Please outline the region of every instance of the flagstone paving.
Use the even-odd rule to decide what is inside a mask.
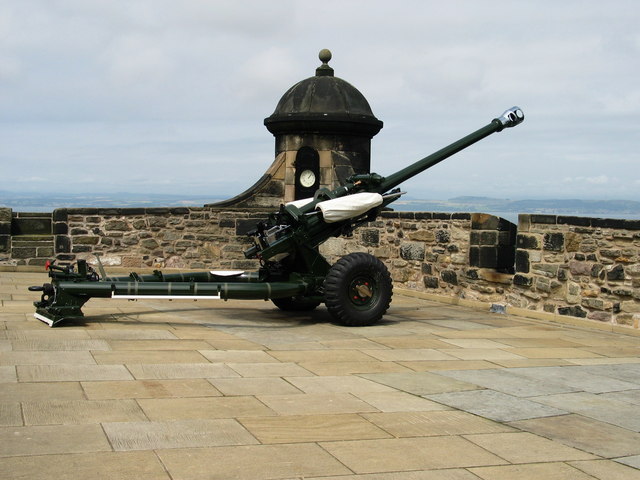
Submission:
[[[503,479],[640,480],[640,336],[540,321],[422,300],[396,294],[387,316],[376,327],[348,328],[332,324],[324,306],[303,314],[282,313],[269,302],[245,301],[118,301],[93,298],[84,309],[86,318],[53,329],[34,319],[32,301],[39,298],[25,287],[46,282],[44,273],[0,272],[0,477],[4,479],[189,479],[444,480]]]

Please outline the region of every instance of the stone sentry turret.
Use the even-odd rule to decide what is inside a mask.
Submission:
[[[208,205],[214,207],[229,207],[252,208],[277,207],[282,203],[312,196],[317,189],[323,187],[333,189],[344,183],[350,175],[370,172],[371,139],[379,132],[384,123],[374,116],[368,102],[361,92],[347,82],[335,76],[333,68],[327,65],[333,56],[329,50],[323,48],[318,55],[322,63],[316,70],[316,74],[295,84],[282,96],[272,115],[264,120],[265,127],[275,136],[275,160],[260,179],[250,188],[232,199]]]

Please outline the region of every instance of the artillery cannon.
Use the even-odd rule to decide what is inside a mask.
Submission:
[[[35,317],[51,326],[83,316],[81,308],[90,298],[153,299],[255,299],[270,300],[281,310],[312,310],[323,302],[337,323],[349,326],[372,325],[381,319],[390,305],[392,294],[392,281],[386,266],[374,256],[363,253],[353,253],[345,256],[332,265],[319,253],[318,246],[330,238],[349,234],[357,227],[376,218],[384,208],[403,194],[397,187],[403,182],[490,135],[521,123],[525,114],[517,107],[512,107],[485,126],[442,149],[386,177],[374,173],[354,175],[347,179],[347,183],[333,190],[322,188],[316,191],[313,197],[284,204],[250,233],[253,245],[244,252],[246,258],[260,260],[261,268],[256,272],[232,271],[214,271],[166,274],[157,270],[147,276],[134,273],[124,277],[107,276],[98,259],[100,275],[85,260],[66,266],[48,265],[51,282],[40,286],[29,287],[29,291],[42,291],[41,300],[33,303],[36,308]]]

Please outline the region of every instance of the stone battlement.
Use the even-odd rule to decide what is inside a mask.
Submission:
[[[518,226],[492,215],[476,213],[390,212],[359,228],[351,238],[333,238],[321,245],[321,251],[331,263],[347,253],[361,251],[375,255],[388,265],[397,288],[444,297],[471,300],[637,328],[640,315],[640,221],[545,215],[520,214]],[[174,208],[103,208],[57,209],[51,215],[17,213],[5,208],[0,209],[0,265],[42,265],[48,258],[56,258],[61,263],[85,259],[94,264],[98,254],[105,267],[258,270],[258,262],[244,258],[243,251],[252,244],[246,234],[272,210],[203,207]]]

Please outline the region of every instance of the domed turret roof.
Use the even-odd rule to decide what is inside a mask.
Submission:
[[[365,135],[371,137],[378,133],[384,124],[374,116],[367,100],[355,87],[334,75],[334,71],[328,64],[332,54],[329,50],[323,49],[319,55],[322,65],[316,69],[316,75],[301,81],[290,88],[279,101],[273,114],[264,120],[265,125],[272,134],[301,133],[309,132]]]

